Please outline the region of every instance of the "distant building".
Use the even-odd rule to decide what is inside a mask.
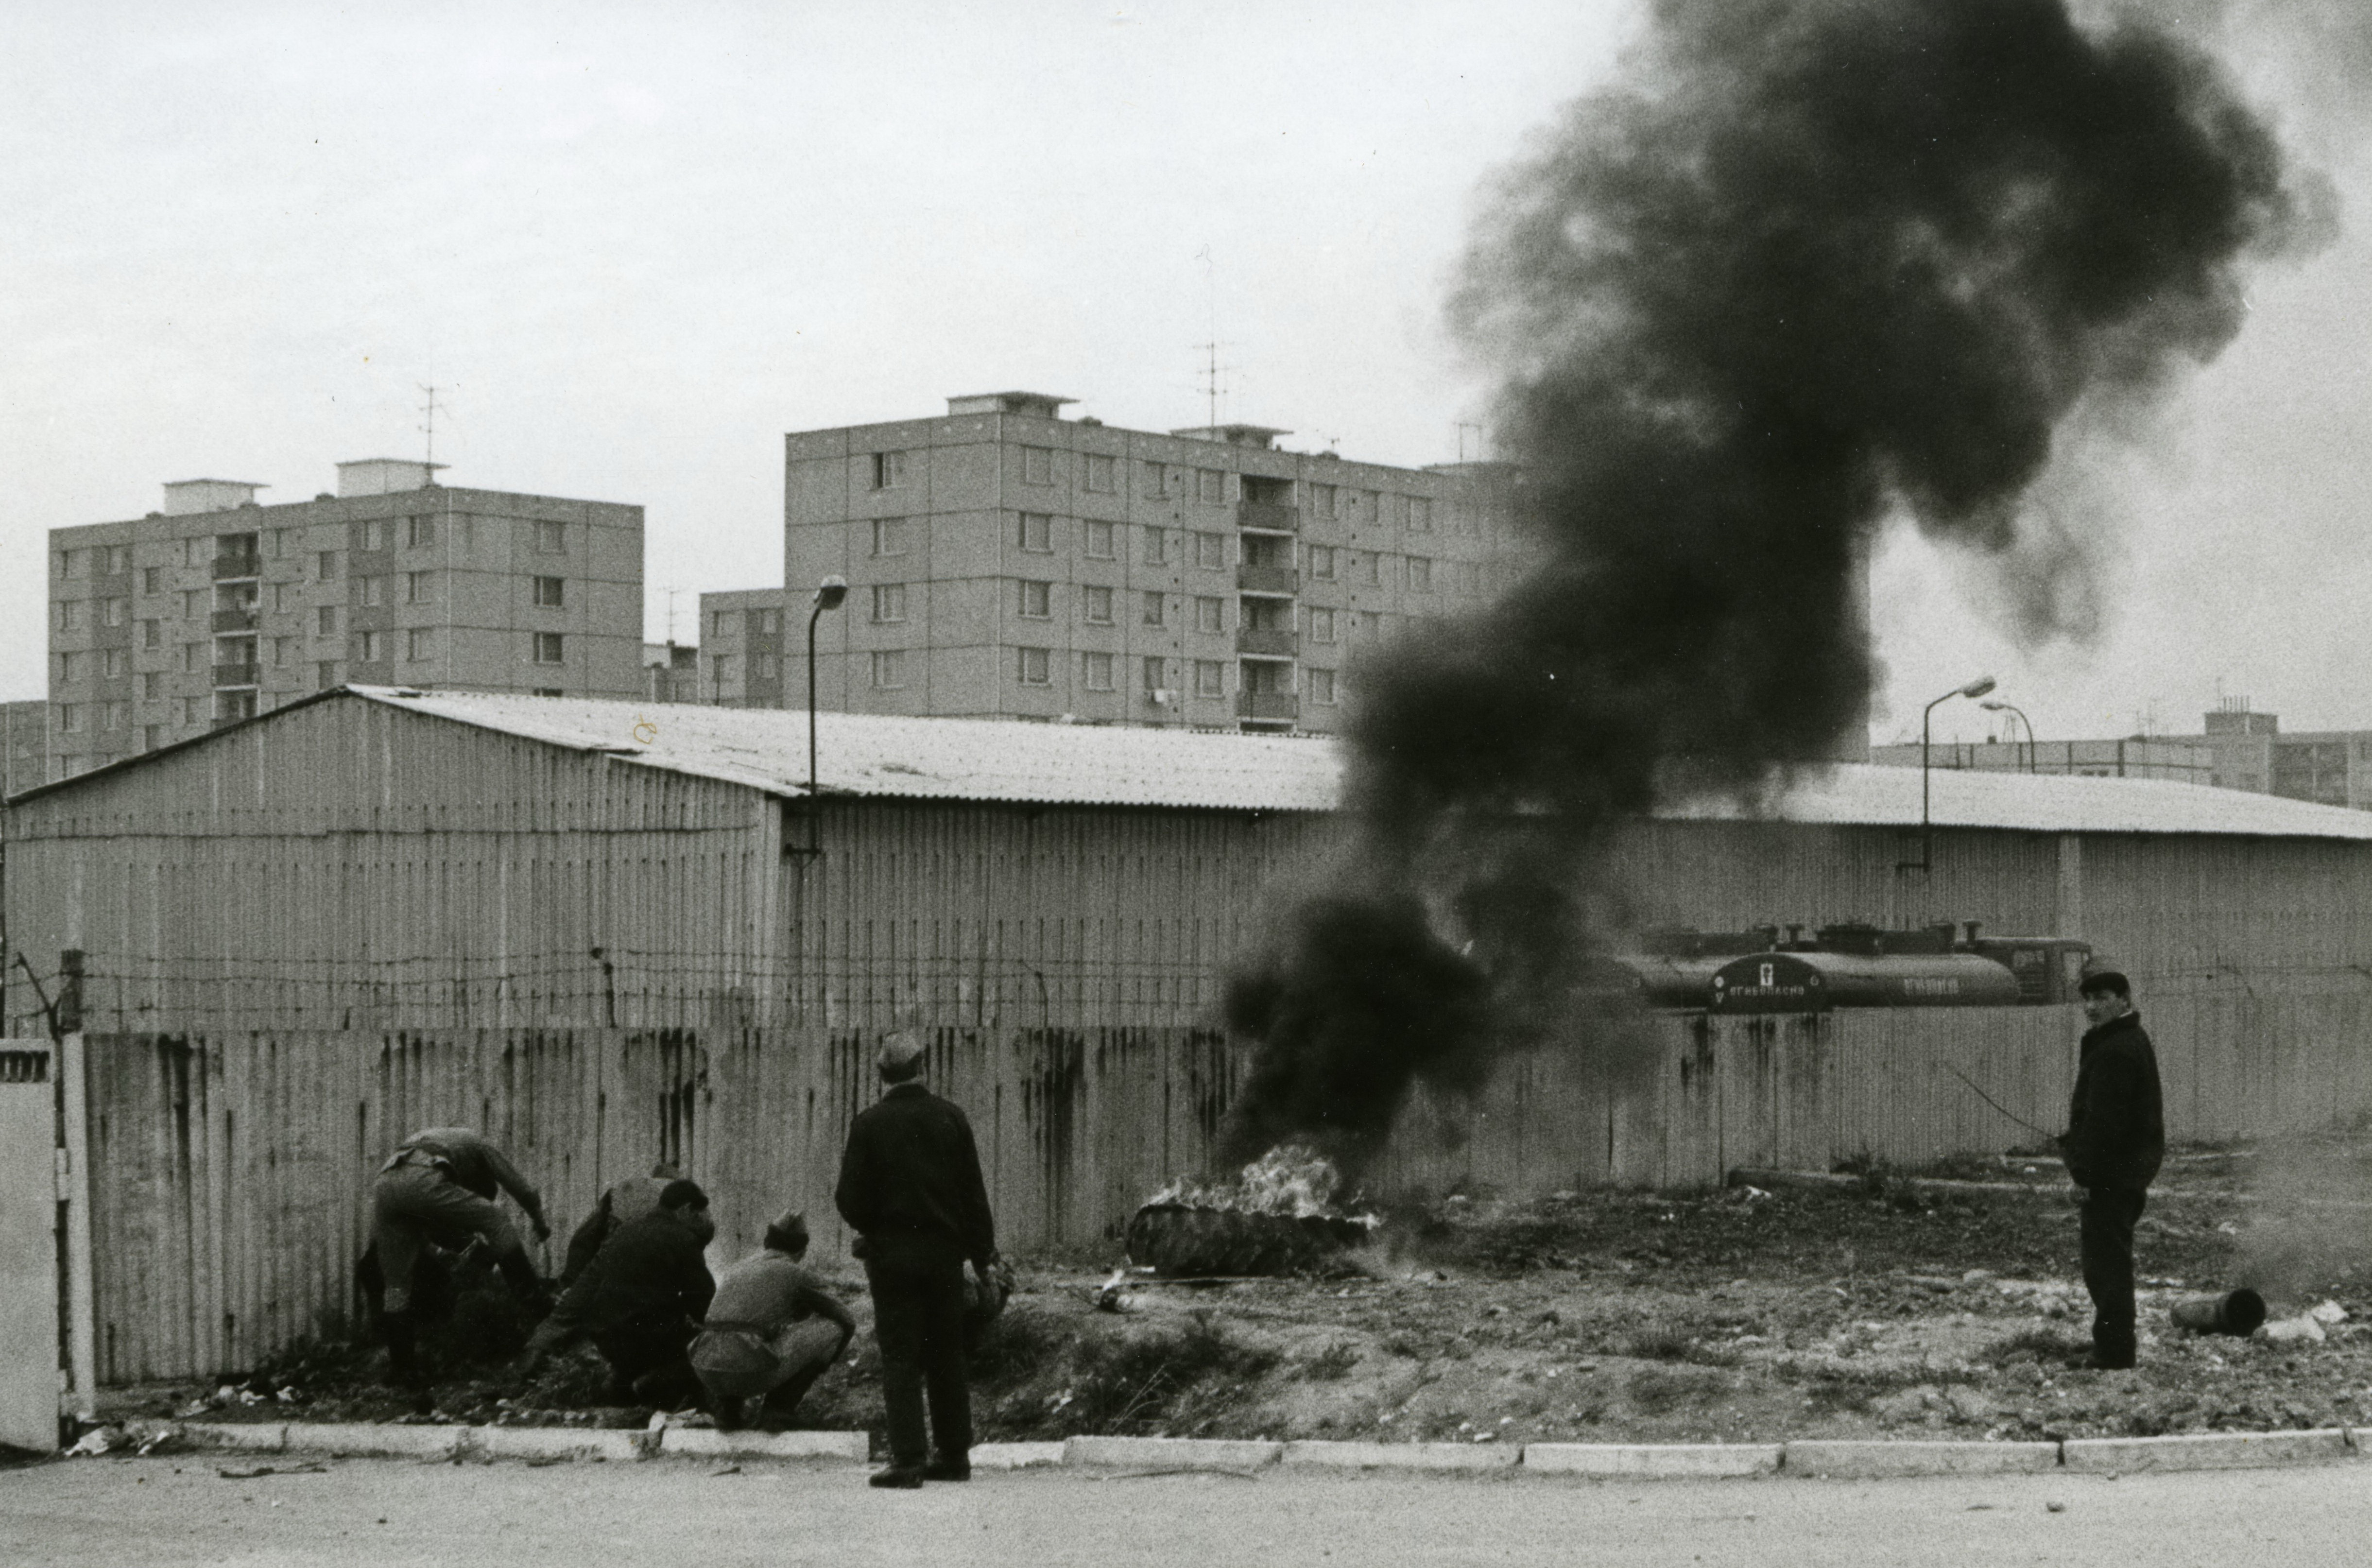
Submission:
[[[258,505],[255,482],[203,479],[167,483],[163,509],[138,519],[50,530],[50,777],[62,777],[207,731],[349,680],[421,687],[622,697],[638,695],[644,519],[640,506],[437,485],[428,462],[375,459],[338,464],[338,493],[291,505]]]
[[[669,643],[642,644],[643,695],[656,703],[693,703],[698,701],[698,647]]]
[[[1935,743],[1929,749],[1929,764],[1932,768],[2096,777],[2161,779],[2203,785],[2215,783],[2213,753],[2198,740],[2135,737],[2124,739],[2029,742]],[[1916,768],[1922,765],[1922,748],[1914,743],[1872,747],[1868,761],[1882,765]]]
[[[946,416],[789,434],[785,441],[785,588],[703,597],[703,698],[733,706],[803,705],[806,625],[813,586],[828,574],[847,578],[850,598],[819,622],[818,703],[827,709],[888,714],[1029,718],[1324,733],[1337,727],[1354,658],[1402,626],[1477,606],[1508,580],[1517,544],[1505,513],[1506,470],[1479,463],[1412,470],[1275,449],[1280,429],[1241,424],[1155,434],[1059,418],[1062,397],[1011,391],[950,399]]]
[[[0,703],[0,799],[47,781],[45,726],[49,705],[41,698]]]
[[[2277,714],[2251,711],[2246,698],[2231,699],[2205,716],[2201,742],[2213,752],[2215,783],[2223,786],[2360,809],[2372,809],[2372,730],[2280,733]]]

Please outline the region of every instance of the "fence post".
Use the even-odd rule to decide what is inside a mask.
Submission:
[[[85,1422],[95,1421],[97,1387],[94,1262],[90,1209],[92,1183],[88,1132],[88,1092],[86,1047],[82,1030],[84,956],[80,949],[65,949],[60,954],[61,991],[53,1016],[59,1050],[63,1145],[66,1160],[68,1364],[71,1385],[68,1412]]]

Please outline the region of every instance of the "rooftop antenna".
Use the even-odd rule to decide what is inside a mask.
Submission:
[[[1218,351],[1221,342],[1218,329],[1215,276],[1215,260],[1208,244],[1197,254],[1205,270],[1208,339],[1195,346],[1204,353],[1203,389],[1206,400],[1206,426],[1215,430],[1219,426],[1222,394]]]
[[[683,590],[676,586],[665,586],[662,590],[666,596],[667,645],[671,647],[676,644],[676,599]]]
[[[423,385],[421,389],[427,396],[424,405],[425,422],[423,427],[425,436],[425,463],[434,470],[434,442],[437,388],[433,385]]]

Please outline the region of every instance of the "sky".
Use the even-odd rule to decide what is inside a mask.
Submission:
[[[1442,308],[1484,185],[1568,99],[1607,81],[1643,21],[1633,4],[839,4],[190,6],[29,1],[0,19],[0,700],[42,693],[45,529],[143,515],[169,479],[263,481],[267,504],[332,489],[336,461],[423,452],[424,386],[437,388],[435,453],[448,483],[641,504],[647,515],[645,637],[694,637],[698,592],[780,583],[783,432],[941,412],[948,394],[1019,388],[1066,394],[1110,424],[1161,430],[1206,421],[1205,343],[1218,343],[1223,416],[1292,429],[1283,445],[1409,466],[1459,458],[1461,424],[1484,418],[1491,377],[1445,331]],[[2197,731],[2202,710],[2243,696],[2292,728],[2372,727],[2364,452],[2372,449],[2372,151],[2352,87],[2372,33],[2336,0],[2161,6],[2215,47],[2339,201],[2340,238],[2318,254],[2258,272],[2244,335],[2118,446],[2069,450],[2059,509],[2108,562],[2102,624],[2088,639],[2019,647],[1976,563],[1891,529],[1873,560],[1873,618],[1882,666],[1873,737],[1913,736],[1926,699],[1989,672],[2045,738]],[[1957,701],[1936,711],[1938,738],[1982,738],[1995,716]]]

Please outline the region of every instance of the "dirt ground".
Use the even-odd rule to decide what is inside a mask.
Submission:
[[[2142,1366],[2127,1374],[2070,1370],[2066,1361],[2087,1346],[2089,1307],[2076,1275],[2076,1217],[2055,1161],[2011,1155],[1919,1173],[1867,1172],[1836,1190],[1738,1190],[1688,1195],[1591,1191],[1520,1203],[1459,1193],[1396,1212],[1329,1277],[1188,1284],[1131,1273],[1108,1293],[1121,1249],[1023,1262],[1017,1294],[974,1358],[975,1411],[982,1441],[1044,1439],[1083,1433],[1477,1441],[1725,1441],[1867,1435],[2026,1438],[2273,1429],[2372,1422],[2372,1209],[2344,1194],[2371,1187],[2372,1142],[2318,1144],[2307,1192],[2250,1150],[2192,1150],[2171,1158],[2140,1227]],[[234,1387],[123,1389],[112,1415],[642,1425],[649,1411],[604,1403],[606,1380],[589,1351],[524,1383],[504,1370],[525,1330],[488,1282],[463,1281],[454,1321],[432,1346],[443,1360],[436,1415],[421,1418],[377,1381],[384,1359],[369,1346],[318,1346]],[[2246,1283],[2262,1287],[2277,1319],[2328,1302],[2343,1313],[2317,1342],[2191,1335],[2167,1322],[2171,1303]],[[880,1429],[878,1363],[868,1335],[810,1394],[798,1425]],[[853,1271],[834,1283],[864,1321],[863,1281]]]

